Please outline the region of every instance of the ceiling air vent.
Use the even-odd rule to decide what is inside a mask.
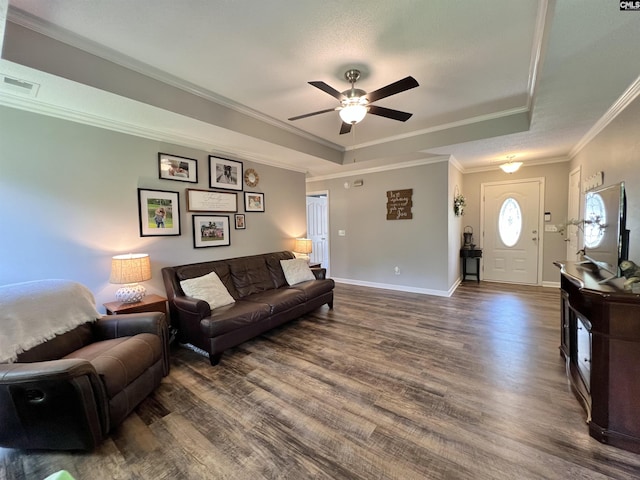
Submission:
[[[36,83],[23,80],[17,78],[2,74],[0,74],[0,78],[2,78],[2,82],[0,84],[0,90],[3,91],[34,97],[36,97],[40,85]]]

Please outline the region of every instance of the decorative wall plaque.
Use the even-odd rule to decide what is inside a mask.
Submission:
[[[412,219],[412,189],[387,191],[387,220],[391,220]]]

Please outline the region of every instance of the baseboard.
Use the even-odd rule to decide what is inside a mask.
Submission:
[[[553,282],[543,281],[542,283],[542,287],[555,288],[560,288],[561,285],[560,282]]]
[[[374,288],[398,291],[421,294],[445,297],[450,297],[460,283],[459,279],[456,284],[447,291],[427,289],[420,288],[409,286],[391,284],[387,284],[342,278],[331,277],[336,283],[340,283]]]

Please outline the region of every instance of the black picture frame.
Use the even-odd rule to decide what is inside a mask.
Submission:
[[[189,158],[160,152],[158,154],[158,162],[159,178],[166,180],[194,183],[198,183],[197,159]]]
[[[140,237],[155,236],[181,236],[180,219],[179,192],[138,188],[138,205]]]
[[[244,214],[235,214],[234,217],[235,225],[235,229],[237,230],[241,230],[246,229],[246,219]]]
[[[245,212],[265,212],[265,202],[264,193],[256,192],[244,192]]]
[[[210,188],[239,191],[243,191],[243,181],[244,177],[243,170],[243,162],[210,155],[209,158],[209,182]]]
[[[229,216],[219,215],[192,215],[193,229],[193,242],[194,248],[204,248],[226,246],[230,246],[230,223]]]

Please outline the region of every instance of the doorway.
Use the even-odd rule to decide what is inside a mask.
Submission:
[[[329,226],[328,211],[329,191],[322,191],[320,192],[311,192],[306,194],[307,216],[307,237],[312,240],[312,250],[310,257],[312,263],[320,263],[322,267],[327,269],[327,276],[329,276],[330,267],[329,246]]]
[[[482,202],[481,217],[482,242],[484,262],[483,271],[483,279],[489,281],[535,285],[541,284],[542,261],[542,247],[541,214],[543,210],[544,188],[544,178],[539,178],[508,182],[493,182],[480,185]]]

